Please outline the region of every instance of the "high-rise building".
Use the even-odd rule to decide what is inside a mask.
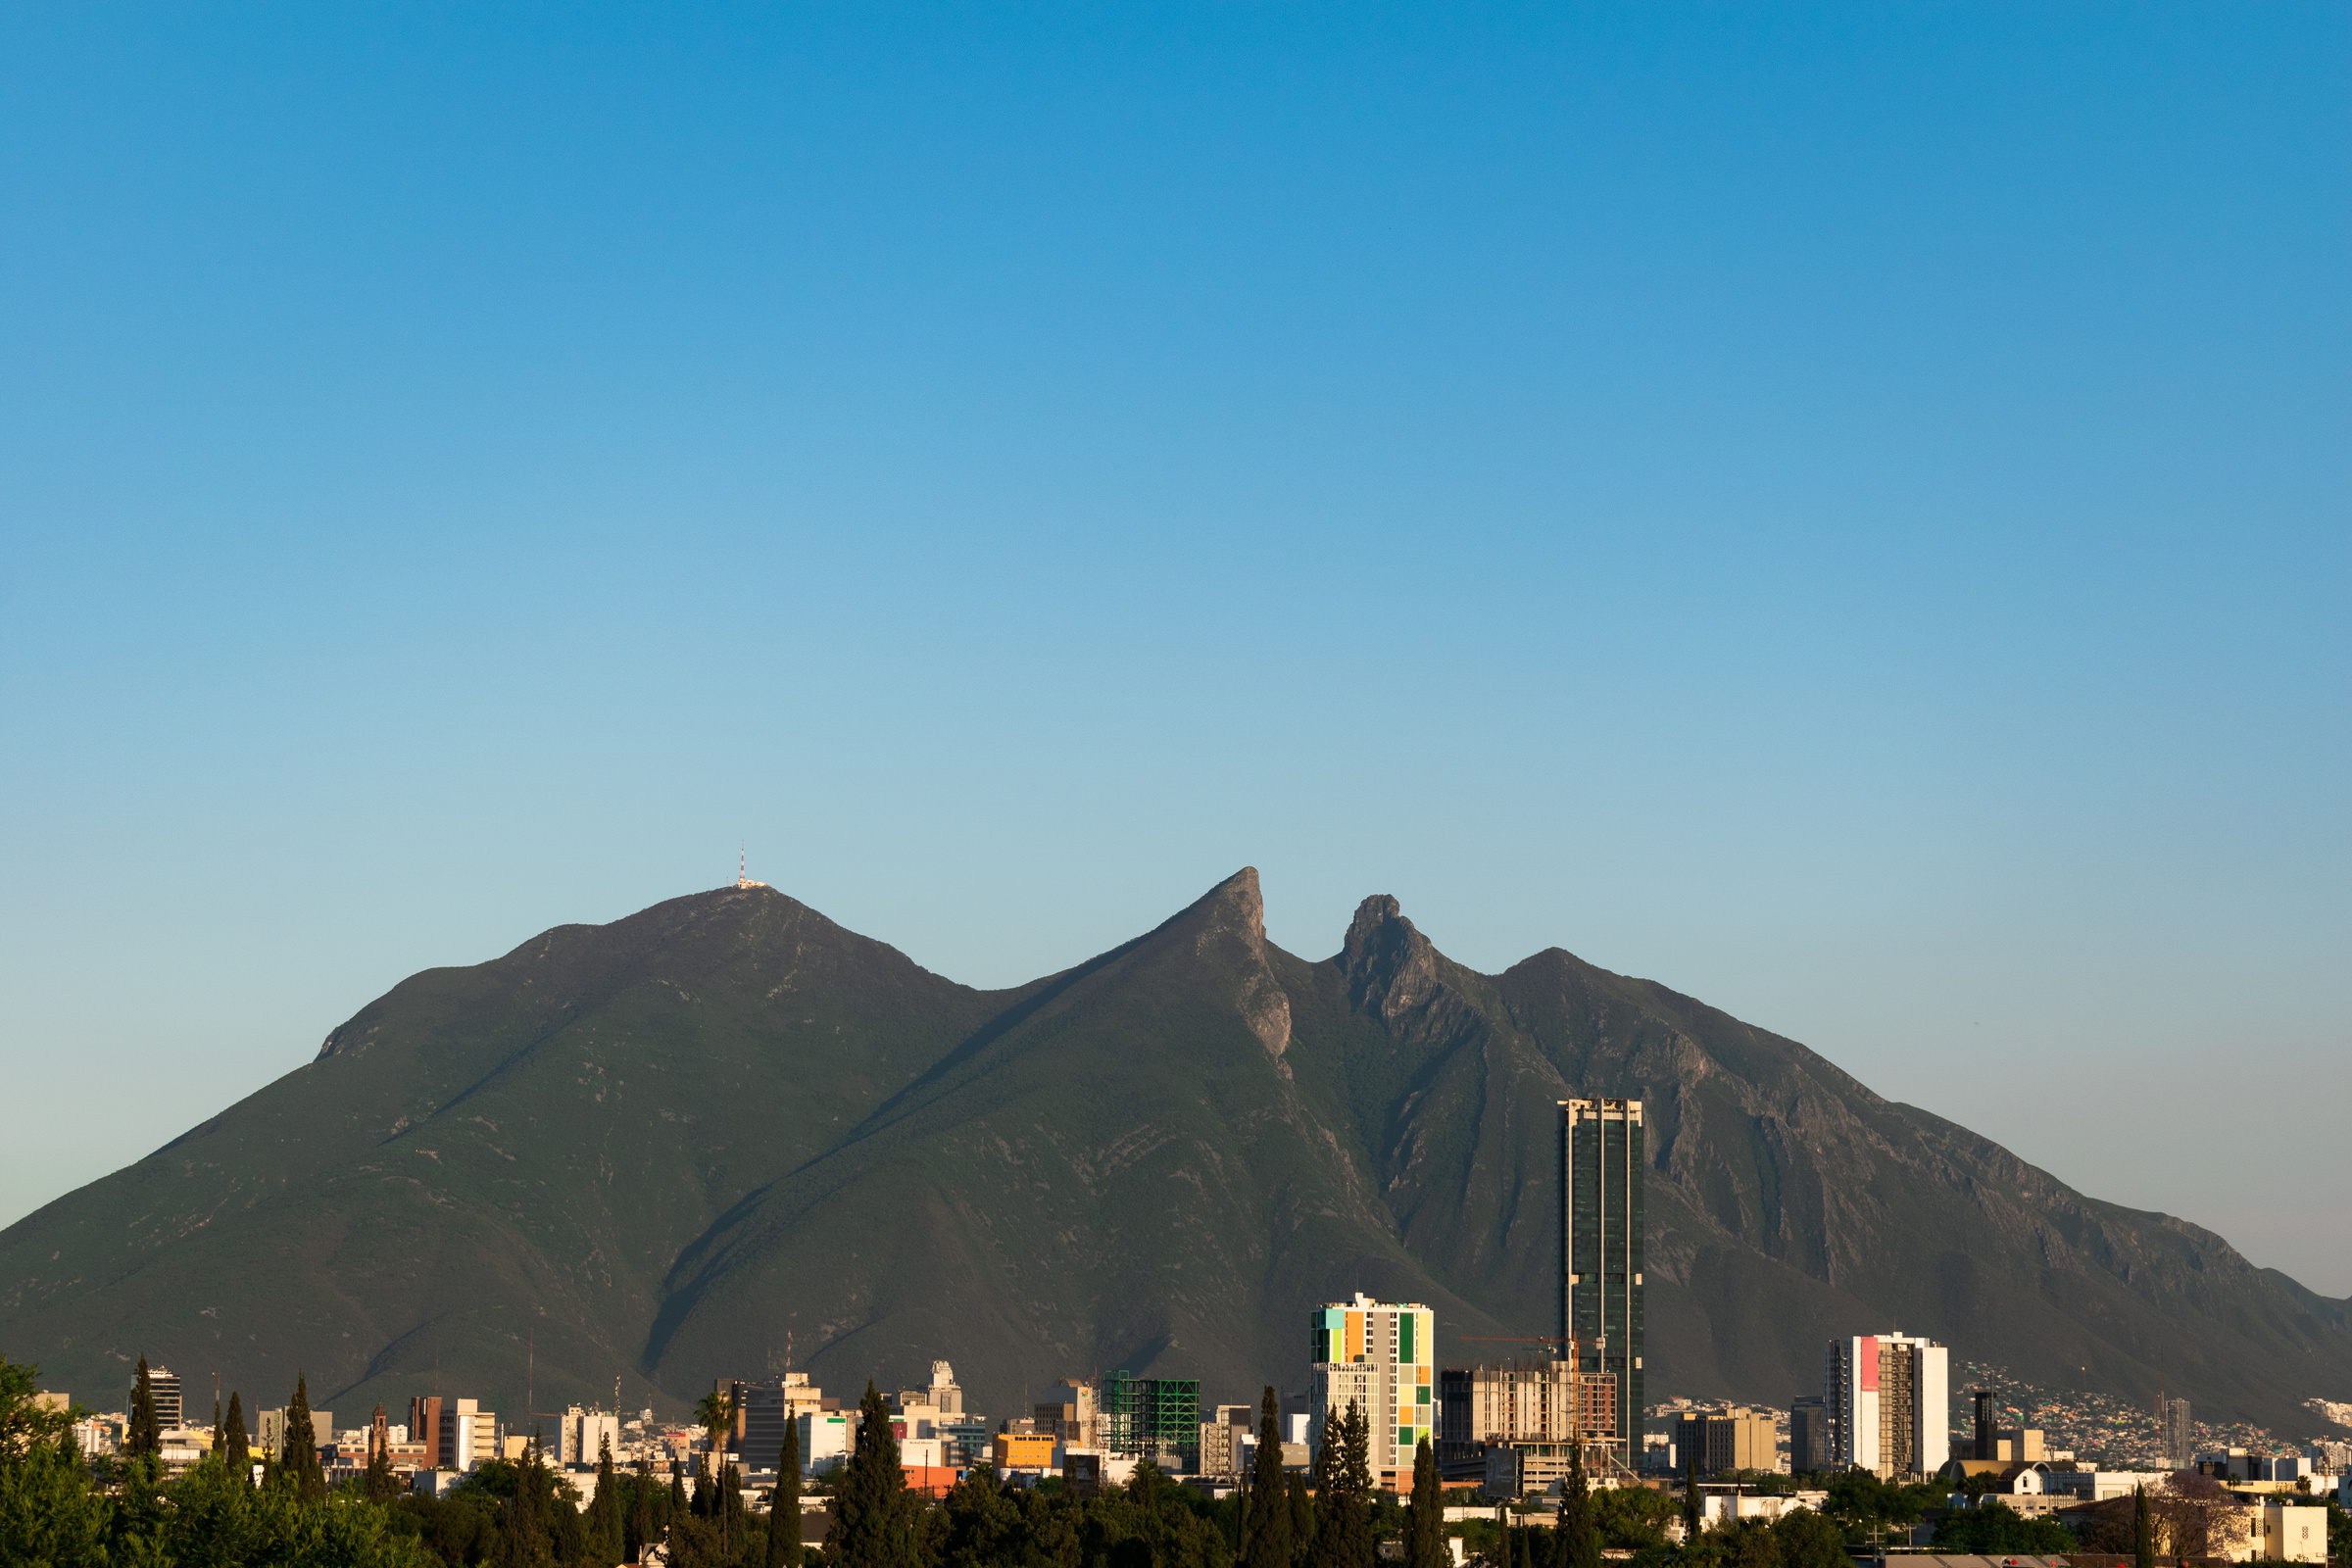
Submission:
[[[1617,1405],[1610,1458],[1630,1466],[1629,1444],[1638,1443],[1643,1406],[1643,1267],[1645,1149],[1642,1101],[1626,1099],[1572,1099],[1558,1102],[1557,1151],[1559,1212],[1557,1333],[1564,1349],[1572,1348],[1584,1372],[1614,1377]]]
[[[1187,1470],[1196,1467],[1200,1453],[1199,1380],[1144,1378],[1122,1370],[1103,1374],[1099,1383],[1100,1433],[1102,1449],[1112,1457],[1162,1461],[1162,1455],[1174,1455]]]
[[[1947,1349],[1926,1339],[1890,1334],[1839,1339],[1829,1344],[1825,1358],[1825,1402],[1829,1417],[1830,1467],[1871,1469],[1883,1479],[1936,1473],[1949,1458]]]
[[[1824,1399],[1821,1396],[1803,1396],[1792,1400],[1789,1416],[1790,1470],[1794,1473],[1816,1472],[1829,1468],[1829,1450],[1827,1411]]]
[[[2188,1468],[2194,1462],[2195,1445],[2190,1403],[2186,1398],[2172,1398],[2164,1401],[2162,1428],[2163,1443],[2168,1463],[2176,1470]]]
[[[170,1430],[183,1426],[182,1383],[180,1377],[160,1365],[149,1370],[149,1388],[154,1402],[158,1430]],[[130,1387],[135,1398],[135,1377]]]
[[[1311,1384],[1308,1415],[1310,1444],[1317,1447],[1352,1399],[1369,1413],[1369,1467],[1376,1482],[1410,1476],[1418,1444],[1433,1439],[1436,1412],[1434,1375],[1434,1312],[1421,1303],[1380,1302],[1358,1292],[1352,1301],[1330,1303],[1310,1310]]]

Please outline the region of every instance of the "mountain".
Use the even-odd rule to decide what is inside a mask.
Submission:
[[[138,1354],[276,1404],[300,1366],[339,1419],[420,1393],[479,1394],[521,1430],[528,1410],[613,1397],[678,1411],[718,1376],[755,1374],[789,1353],[835,1393],[921,1380],[932,1357],[950,1357],[979,1409],[1001,1416],[1059,1375],[1118,1366],[1201,1378],[1209,1399],[1302,1383],[1306,1306],[1358,1289],[1431,1302],[1449,1360],[1506,1348],[1464,1340],[1549,1328],[1554,1102],[1573,1093],[1641,1097],[1648,1115],[1648,1388],[1778,1402],[1818,1386],[1821,1346],[1834,1335],[1900,1327],[2044,1384],[2152,1396],[2159,1377],[2209,1415],[2300,1429],[2302,1399],[2352,1391],[2352,1302],[2323,1299],[2184,1221],[2090,1200],[1977,1134],[1876,1095],[1810,1051],[1653,983],[1606,973],[1553,948],[1490,976],[1446,959],[1387,897],[1365,900],[1334,957],[1309,962],[1265,941],[1257,875],[1246,868],[1153,931],[1067,971],[1004,992],[960,987],[770,889],[739,886],[670,901],[607,926],[559,926],[489,963],[412,977],[329,1035],[315,1059],[145,1158],[0,1231],[0,1352],[43,1363],[45,1383],[109,1406]]]

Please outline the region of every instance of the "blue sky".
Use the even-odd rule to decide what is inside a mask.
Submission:
[[[999,985],[1065,965],[1147,927],[1244,862],[1262,869],[1276,941],[1323,956],[1362,895],[1392,891],[1448,953],[1490,969],[1555,943],[1806,1041],[1879,1090],[1972,1125],[2100,1198],[2187,1215],[2329,1295],[2352,1292],[2347,472],[2352,385],[2352,14],[2340,5],[1670,7],[4,7],[0,14],[0,1053],[24,1095],[0,1156],[0,1221],[130,1160],[284,1070],[399,977],[727,879],[747,840],[755,873],[955,978]]]

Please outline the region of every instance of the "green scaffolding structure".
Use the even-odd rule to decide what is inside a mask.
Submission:
[[[1178,1455],[1188,1470],[1199,1464],[1199,1380],[1143,1378],[1122,1370],[1102,1374],[1099,1386],[1100,1438],[1106,1452],[1114,1457],[1155,1460],[1166,1454]]]

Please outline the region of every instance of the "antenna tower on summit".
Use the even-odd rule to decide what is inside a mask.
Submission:
[[[764,887],[768,884],[752,880],[748,876],[748,850],[746,846],[739,844],[739,876],[735,885],[738,889],[759,888]]]

